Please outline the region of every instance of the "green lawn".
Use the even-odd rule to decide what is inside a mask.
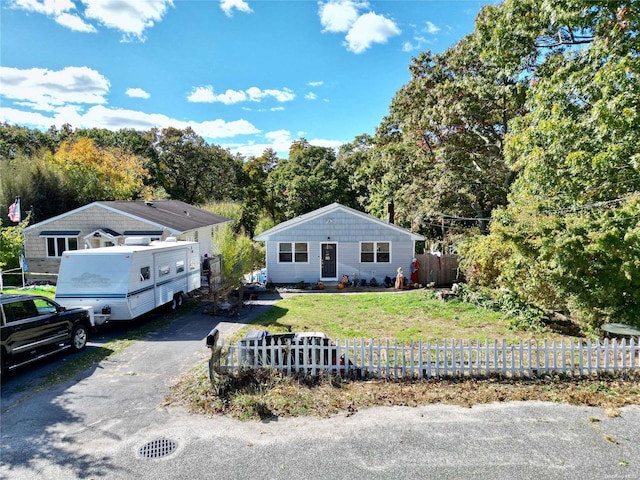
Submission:
[[[32,287],[24,288],[20,288],[10,287],[2,289],[2,294],[21,294],[42,295],[47,297],[53,299],[55,295],[55,286],[34,286]]]
[[[558,339],[562,336],[551,331],[541,335],[508,329],[509,319],[504,314],[454,300],[445,302],[439,301],[430,291],[419,290],[406,292],[389,292],[346,294],[303,294],[279,301],[276,305],[244,330],[263,328],[272,333],[303,331],[322,331],[334,339],[372,338],[383,341],[387,339],[399,341],[448,339],[479,340],[505,339],[511,341],[539,338]]]

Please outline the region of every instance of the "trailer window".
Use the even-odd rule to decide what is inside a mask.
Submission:
[[[150,267],[148,266],[144,267],[143,266],[140,270],[140,277],[141,281],[149,280],[150,278]]]
[[[176,262],[176,273],[180,273],[185,271],[185,262],[182,260]]]
[[[170,274],[170,267],[167,263],[166,265],[161,265],[158,270],[158,273],[160,277]]]

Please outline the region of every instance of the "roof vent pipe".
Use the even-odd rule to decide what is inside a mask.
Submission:
[[[387,205],[387,222],[390,224],[394,224],[394,214],[395,216],[394,207],[394,203],[390,201]]]

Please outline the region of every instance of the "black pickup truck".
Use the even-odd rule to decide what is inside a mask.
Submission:
[[[9,295],[1,294],[0,299],[0,366],[3,372],[40,359],[67,348],[78,352],[85,347],[92,327],[88,310],[81,308],[66,308],[43,296],[29,295]]]

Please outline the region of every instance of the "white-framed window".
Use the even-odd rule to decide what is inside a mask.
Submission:
[[[61,257],[63,252],[66,250],[78,250],[78,237],[64,237],[46,237],[47,247],[47,257]]]
[[[360,263],[390,263],[390,242],[360,242]]]
[[[185,271],[185,261],[183,260],[179,260],[177,261],[176,262],[176,273],[180,273]]]
[[[308,243],[304,242],[283,242],[279,243],[278,252],[278,261],[281,263],[308,263]]]

